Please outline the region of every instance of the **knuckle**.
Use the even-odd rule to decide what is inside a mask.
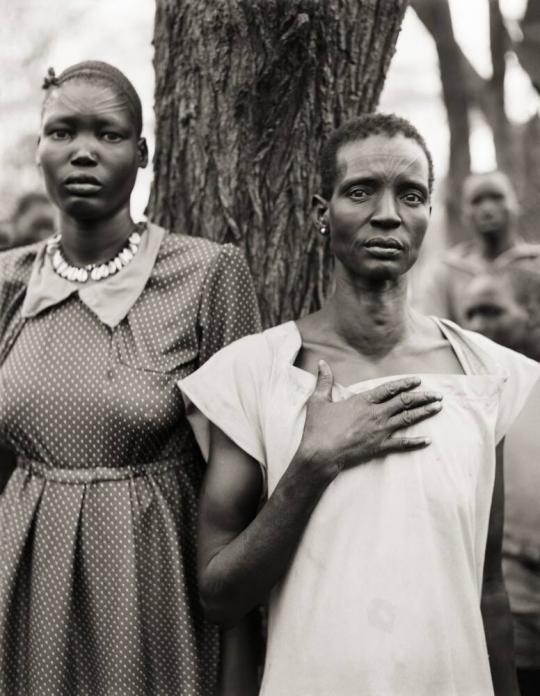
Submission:
[[[404,425],[407,426],[411,425],[414,421],[414,419],[415,413],[407,410],[401,414],[401,418]]]
[[[382,429],[386,423],[386,419],[383,411],[377,408],[372,407],[370,416],[375,425],[375,428],[378,430]]]
[[[381,386],[378,394],[381,401],[384,401],[393,396],[391,388],[387,385],[386,384]]]
[[[384,393],[387,398],[395,395],[396,391],[394,383],[388,383],[384,385]]]
[[[400,393],[403,389],[404,388],[404,384],[400,381],[395,381],[387,384],[388,395],[391,397],[395,396]]]
[[[401,392],[400,395],[400,399],[403,405],[406,408],[410,407],[414,402],[414,398],[413,395],[408,392]]]

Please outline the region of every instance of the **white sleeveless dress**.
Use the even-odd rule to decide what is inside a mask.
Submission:
[[[442,413],[409,429],[409,435],[430,435],[433,444],[422,450],[385,456],[341,473],[323,494],[311,517],[286,575],[273,591],[270,599],[268,642],[261,696],[489,696],[493,691],[480,606],[483,567],[495,471],[495,448],[523,406],[529,391],[540,373],[538,364],[449,322],[435,320],[453,348],[466,374],[422,375],[421,389],[441,391],[444,397]],[[314,375],[293,366],[302,341],[295,323],[291,322],[245,338],[220,351],[195,373],[180,382],[191,423],[205,457],[208,452],[208,420],[212,421],[260,464],[270,496],[300,444],[305,418],[305,405],[315,385]],[[344,399],[397,376],[335,387],[333,400]]]

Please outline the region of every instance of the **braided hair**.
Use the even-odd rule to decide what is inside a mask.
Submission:
[[[110,64],[102,61],[88,60],[73,65],[67,68],[57,76],[53,67],[49,68],[43,81],[42,88],[47,92],[71,80],[85,80],[89,82],[104,82],[112,86],[115,90],[126,98],[133,117],[138,137],[142,131],[142,107],[140,99],[133,85],[122,71]],[[48,102],[45,96],[44,106]]]

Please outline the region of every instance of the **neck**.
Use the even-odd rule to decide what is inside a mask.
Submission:
[[[508,230],[498,235],[484,235],[477,238],[476,243],[478,249],[481,256],[487,260],[494,260],[503,253],[516,245],[515,235]]]
[[[363,354],[376,358],[382,358],[405,338],[412,317],[407,304],[407,283],[405,277],[401,277],[397,280],[374,281],[369,279],[352,277],[339,265],[336,269],[335,284],[335,292],[326,305],[325,310],[335,331],[353,348]]]
[[[81,266],[103,262],[113,257],[124,245],[127,239],[134,229],[134,224],[128,208],[123,208],[113,216],[104,220],[78,220],[63,214],[60,219],[59,228],[62,239],[62,246],[65,255],[71,262]]]

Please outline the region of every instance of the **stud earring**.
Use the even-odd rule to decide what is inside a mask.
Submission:
[[[320,236],[328,236],[328,229],[326,225],[326,224],[322,223],[319,229]]]

